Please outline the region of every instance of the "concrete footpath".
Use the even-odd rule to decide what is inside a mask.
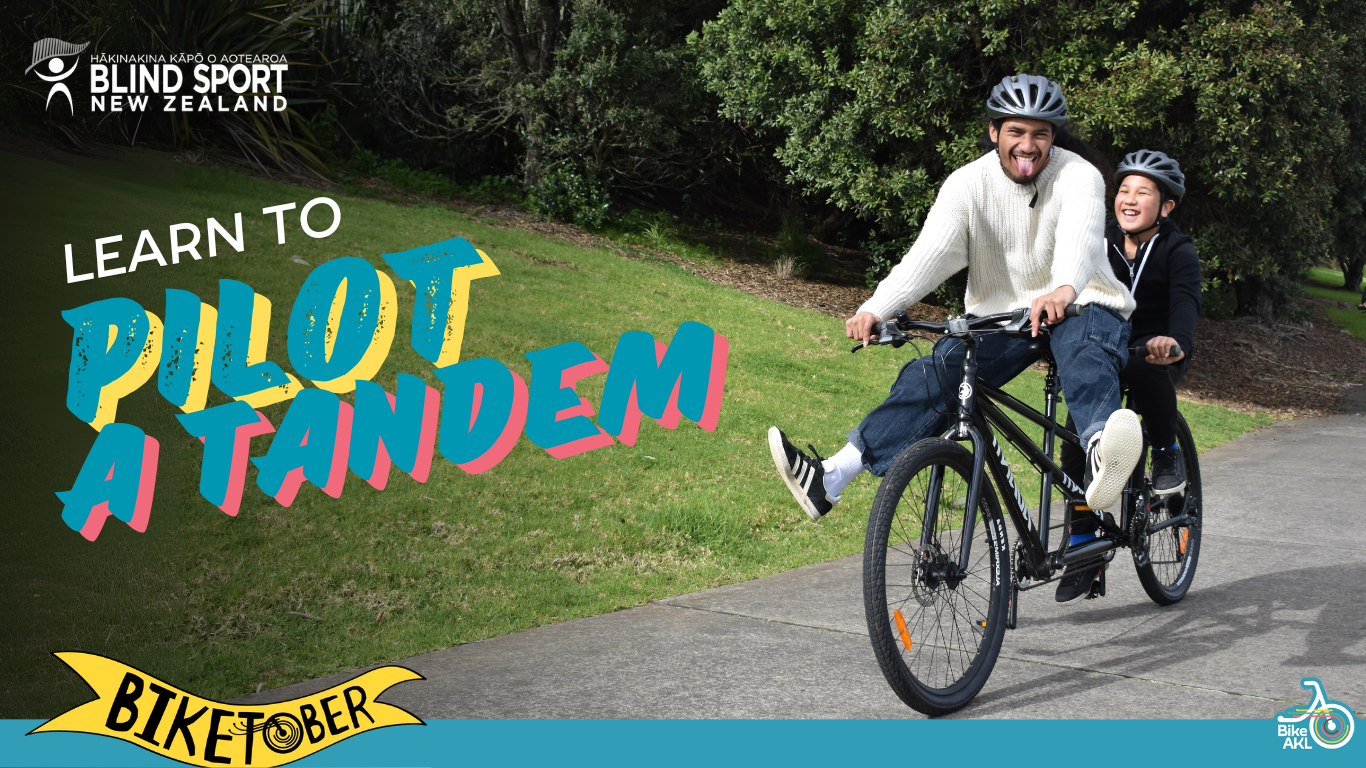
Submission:
[[[1138,582],[1126,551],[1116,555],[1105,598],[1059,608],[1047,587],[1022,596],[1018,630],[1007,632],[999,662],[980,696],[956,718],[1264,718],[1308,697],[1298,682],[1309,675],[1323,680],[1327,697],[1366,711],[1366,415],[1286,422],[1237,439],[1201,456],[1205,503],[1204,542],[1192,590],[1184,601],[1167,609],[1150,602]],[[861,555],[753,581],[675,597],[628,610],[557,624],[397,661],[428,678],[396,686],[382,699],[432,718],[921,718],[894,696],[877,667],[867,636],[861,593]],[[247,696],[243,703],[282,700],[337,684],[354,673]]]

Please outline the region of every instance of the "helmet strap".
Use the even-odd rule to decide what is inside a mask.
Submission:
[[[1129,238],[1133,239],[1137,239],[1147,232],[1160,227],[1164,220],[1164,217],[1160,217],[1151,225],[1143,229],[1132,232],[1125,230],[1121,227],[1121,231]]]

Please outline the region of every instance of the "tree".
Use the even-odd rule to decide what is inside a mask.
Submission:
[[[501,0],[405,0],[370,14],[369,32],[356,39],[365,80],[376,83],[369,93],[392,123],[422,139],[459,143],[495,138],[515,148],[519,175],[534,198],[555,213],[574,218],[573,209],[600,208],[609,190],[683,189],[703,183],[722,169],[736,131],[716,117],[716,99],[700,85],[694,52],[684,44],[687,33],[715,13],[719,3],[648,3],[619,0],[538,0],[524,3]]]
[[[1106,0],[1055,2],[812,0],[736,0],[696,38],[708,86],[722,99],[722,114],[770,133],[791,181],[875,222],[884,240],[914,235],[947,173],[977,156],[986,94],[1001,77],[1018,72],[1043,73],[1065,85],[1075,128],[1115,159],[1140,146],[1164,150],[1183,161],[1191,186],[1178,218],[1195,234],[1208,274],[1238,287],[1240,311],[1269,316],[1275,280],[1327,255],[1334,238],[1334,202],[1349,132],[1339,87],[1347,38],[1332,22],[1348,14],[1339,3],[1137,3]]]
[[[1341,89],[1343,115],[1351,137],[1344,153],[1334,164],[1337,190],[1333,206],[1336,219],[1334,249],[1334,257],[1344,273],[1344,286],[1354,291],[1360,288],[1366,261],[1366,61],[1359,53],[1366,49],[1366,6],[1361,3],[1329,3],[1322,10],[1325,26],[1340,32],[1345,39],[1338,63],[1340,73],[1335,79]]]

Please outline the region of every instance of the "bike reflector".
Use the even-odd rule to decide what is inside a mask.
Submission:
[[[912,646],[912,642],[902,613],[898,608],[894,612],[894,616],[897,626],[899,635],[906,650],[911,652]]]

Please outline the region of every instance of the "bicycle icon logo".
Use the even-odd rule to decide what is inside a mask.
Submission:
[[[1301,687],[1314,690],[1313,701],[1306,707],[1290,707],[1278,716],[1278,736],[1285,739],[1282,749],[1312,749],[1309,739],[1320,747],[1328,749],[1340,748],[1350,741],[1355,727],[1354,717],[1351,709],[1340,702],[1325,700],[1322,683],[1317,678],[1304,678],[1301,682]],[[1304,727],[1297,727],[1297,723],[1305,723]]]

